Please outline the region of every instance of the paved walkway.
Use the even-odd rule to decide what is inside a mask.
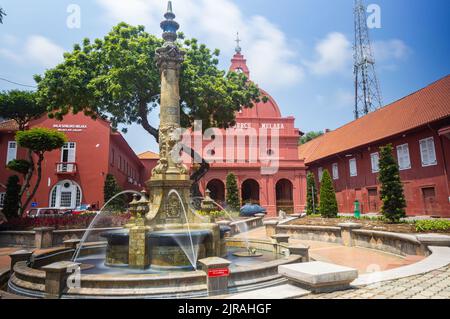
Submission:
[[[297,299],[450,299],[450,266],[445,267],[425,274],[398,279],[369,285],[343,291],[321,294],[311,294]],[[313,259],[350,267],[357,269],[360,274],[377,271],[382,271],[396,268],[412,264],[424,259],[424,257],[413,256],[403,257],[385,253],[374,250],[355,247],[345,247],[336,244],[320,242],[289,239],[293,243],[302,243],[310,246],[310,255]],[[238,235],[236,237],[245,237],[251,239],[267,239],[264,228],[258,228],[247,233]]]
[[[331,293],[314,295],[312,294],[298,299],[450,299],[450,266],[422,275],[415,276],[369,285],[361,288]]]
[[[321,242],[290,239],[290,243],[301,243],[310,246],[310,257],[315,260],[350,267],[358,270],[360,274],[371,273],[377,271],[384,271],[412,264],[425,258],[421,256],[410,256],[404,257],[370,249],[355,247],[345,247],[339,244]],[[250,231],[245,234],[240,234],[235,237],[239,238],[260,239],[267,239],[264,226]]]

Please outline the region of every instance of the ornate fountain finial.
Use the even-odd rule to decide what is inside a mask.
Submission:
[[[162,21],[160,25],[163,31],[163,39],[167,42],[172,42],[176,41],[177,37],[177,32],[180,27],[178,23],[174,20],[176,16],[173,12],[172,7],[172,3],[173,2],[169,1],[167,11],[164,16],[166,20]]]
[[[235,49],[235,52],[239,54],[240,54],[242,50],[240,46],[240,43],[241,41],[239,37],[239,32],[237,32],[237,34],[236,41],[237,45]]]

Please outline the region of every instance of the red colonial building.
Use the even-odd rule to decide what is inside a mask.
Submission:
[[[363,213],[379,212],[381,205],[378,175],[379,148],[391,143],[400,168],[400,174],[404,187],[408,215],[426,215],[450,217],[450,187],[450,75],[406,97],[335,130],[301,146],[299,150],[300,158],[304,159],[310,171],[315,174],[317,184],[321,177],[323,170],[327,169],[333,178],[340,212],[347,213],[352,212],[355,200],[361,203]]]
[[[237,178],[243,204],[250,202],[259,204],[265,208],[270,216],[276,216],[279,209],[291,213],[305,211],[306,195],[306,168],[303,160],[299,159],[298,150],[298,142],[301,132],[295,126],[295,117],[283,117],[276,102],[267,92],[263,91],[264,95],[268,97],[268,102],[257,103],[253,108],[245,109],[236,114],[236,127],[227,130],[215,129],[213,134],[207,137],[203,136],[201,132],[196,133],[191,131],[187,134],[191,147],[209,161],[211,168],[200,182],[200,190],[203,194],[208,188],[211,192],[211,197],[221,204],[225,202],[226,194],[226,178],[229,173],[234,173]],[[231,62],[230,70],[245,73],[250,79],[250,72],[245,59],[238,46]],[[139,156],[147,168],[146,173],[148,177],[152,169],[156,165],[157,157],[154,153],[147,152]],[[192,167],[190,157],[184,156],[183,160],[186,165]],[[195,140],[196,134],[200,139],[200,146],[196,147]]]
[[[114,175],[120,187],[125,190],[141,190],[143,186],[142,177],[146,171],[144,166],[121,134],[112,130],[109,122],[101,119],[94,120],[80,113],[76,115],[68,114],[62,122],[44,116],[29,123],[27,128],[43,127],[57,130],[66,134],[68,141],[63,148],[46,154],[43,166],[42,180],[37,193],[33,199],[33,206],[40,207],[50,207],[66,209],[73,209],[81,205],[89,205],[99,208],[104,204],[103,191],[105,178],[109,174]],[[5,168],[6,164],[13,159],[26,159],[26,150],[16,146],[15,137],[17,126],[14,121],[10,120],[0,123],[0,160],[3,164],[0,168],[0,184],[5,185],[9,176],[16,174]],[[1,189],[2,199],[5,190]],[[32,183],[36,182],[33,178]]]

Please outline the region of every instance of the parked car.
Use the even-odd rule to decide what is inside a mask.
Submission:
[[[267,213],[266,209],[258,205],[254,204],[247,204],[243,206],[240,211],[240,216],[245,217],[253,217],[257,214],[261,214],[259,213],[265,214]]]
[[[54,208],[33,208],[24,213],[23,217],[26,218],[34,218],[49,217],[62,216],[68,210],[62,210]]]

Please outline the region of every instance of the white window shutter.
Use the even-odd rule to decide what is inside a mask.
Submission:
[[[6,163],[7,164],[11,161],[15,160],[17,157],[17,142],[13,141],[9,141],[8,144],[7,156]]]

